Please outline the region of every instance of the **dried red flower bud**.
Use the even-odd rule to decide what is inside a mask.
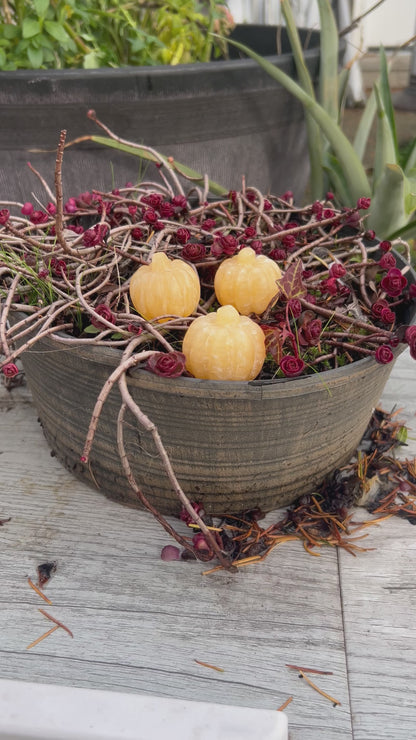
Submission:
[[[46,207],[47,212],[52,216],[54,216],[56,213],[56,206],[54,203],[50,202],[49,201]]]
[[[293,318],[298,319],[302,312],[302,306],[299,300],[295,298],[293,298],[289,300],[287,304],[289,311],[293,317]]]
[[[320,287],[323,293],[328,293],[331,295],[336,295],[338,292],[338,286],[337,279],[332,277],[331,277],[326,280],[322,280],[320,284]]]
[[[202,222],[201,226],[203,230],[209,231],[213,229],[217,226],[217,224],[216,220],[211,218],[207,218]]]
[[[357,200],[357,209],[362,210],[367,210],[370,208],[371,202],[371,198],[363,197],[362,197]]]
[[[16,364],[10,362],[2,366],[1,371],[7,378],[12,378],[16,376],[19,372],[19,370]]]
[[[386,240],[379,243],[379,249],[384,252],[388,252],[391,249],[392,245],[390,241]]]
[[[218,241],[221,247],[224,254],[229,255],[233,255],[237,250],[239,245],[237,240],[234,236],[230,235],[224,235],[219,238]]]
[[[41,280],[42,279],[48,278],[49,274],[48,270],[45,268],[43,268],[38,271],[38,276]]]
[[[166,219],[173,218],[175,214],[175,209],[173,205],[171,203],[163,201],[160,205],[158,209],[161,217]]]
[[[296,246],[296,240],[294,235],[286,235],[282,240],[283,245],[290,251],[292,251]]]
[[[250,245],[250,247],[254,250],[256,254],[261,254],[263,250],[263,245],[261,241],[257,239],[258,240],[253,240]]]
[[[320,201],[315,201],[312,205],[311,209],[314,214],[319,218],[321,218],[322,217],[323,207]]]
[[[84,246],[89,247],[96,246],[104,242],[108,229],[108,225],[102,223],[98,224],[84,232],[83,237],[83,242]]]
[[[335,212],[331,209],[324,209],[322,213],[323,219],[330,219],[334,217],[335,216]]]
[[[372,304],[371,310],[373,315],[377,318],[381,318],[381,314],[383,310],[389,306],[388,302],[384,299],[380,299],[376,301]]]
[[[1,210],[0,211],[0,225],[2,225],[6,224],[9,219],[10,215],[10,211],[7,209],[3,209]]]
[[[151,225],[156,223],[158,219],[158,216],[156,212],[153,208],[147,208],[143,213],[143,220],[147,223]]]
[[[212,257],[218,257],[222,255],[223,253],[223,249],[219,242],[215,241],[214,242],[211,246],[210,252]]]
[[[94,309],[96,313],[97,313],[108,322],[115,324],[116,320],[114,315],[111,310],[107,305],[103,304],[98,304]],[[104,329],[108,328],[106,325],[94,316],[91,319],[91,324],[95,327],[100,329]]]
[[[157,209],[160,205],[162,203],[163,197],[159,194],[155,193],[151,193],[147,195],[146,195],[141,198],[141,202],[145,203],[146,205],[150,206],[151,209]]]
[[[339,262],[336,262],[331,265],[329,272],[330,278],[336,278],[334,279],[342,278],[346,273],[346,269],[343,264]]]
[[[34,225],[46,223],[49,219],[49,215],[43,211],[39,210],[37,210],[32,212],[30,216],[30,220]]]
[[[272,210],[273,207],[271,202],[269,200],[265,199],[264,202],[264,211],[267,211]]]
[[[405,332],[405,340],[409,345],[416,342],[416,325],[408,326]]]
[[[386,307],[382,309],[380,318],[383,323],[390,325],[394,323],[396,317],[394,311],[393,311],[388,307]]]
[[[184,245],[182,252],[182,257],[186,260],[192,262],[196,262],[202,259],[206,256],[206,248],[204,244],[190,242],[190,243]]]
[[[286,201],[284,202],[288,202],[292,201],[294,196],[292,191],[288,190],[282,196],[282,200]]]
[[[65,227],[69,230],[70,230],[79,235],[84,233],[84,229],[81,225],[77,225],[69,224]],[[49,233],[53,233],[54,227],[51,227],[51,229]]]
[[[67,214],[71,214],[75,213],[78,209],[77,204],[75,198],[74,199],[73,197],[68,199],[64,206],[64,209]]]
[[[237,197],[237,192],[234,190],[230,190],[228,194],[228,197],[230,201],[234,204],[235,204]]]
[[[54,260],[53,268],[53,272],[58,276],[66,275],[67,273],[67,266],[65,261],[63,260]],[[52,264],[52,259],[51,261],[51,266]]]
[[[137,210],[137,205],[129,205],[128,207],[128,211],[131,216],[133,216],[136,214]]]
[[[314,277],[314,271],[312,270],[303,270],[302,273],[302,277],[304,280],[308,280],[310,278]]]
[[[194,521],[192,517],[188,511],[183,506],[179,517],[181,521],[184,521],[188,525]],[[192,507],[201,518],[205,513],[204,509],[203,504],[196,502],[191,502]]]
[[[191,234],[189,230],[188,229],[184,227],[180,227],[176,232],[175,236],[177,241],[182,244],[184,244],[188,242],[190,238]]]
[[[164,229],[165,228],[165,224],[161,221],[157,220],[153,225],[153,229],[156,231],[160,231]]]
[[[185,370],[185,356],[182,352],[168,352],[170,353],[156,352],[150,356],[146,364],[146,369],[157,375],[164,377],[176,378],[183,374]]]
[[[34,208],[33,204],[29,202],[25,202],[21,210],[21,213],[24,215],[31,215],[32,211],[33,213]]]
[[[280,364],[280,368],[286,377],[295,377],[301,374],[305,366],[305,364],[300,357],[296,357],[289,355],[285,355],[281,360]]]
[[[143,329],[143,327],[133,323],[129,323],[127,327],[127,331],[138,336],[142,333]]]
[[[409,297],[412,299],[416,299],[416,284],[411,284],[409,288]]]
[[[73,201],[75,201],[76,205],[80,207],[84,207],[89,206],[91,205],[94,199],[94,195],[90,192],[86,191],[82,193],[75,199],[71,198],[68,200]]]
[[[247,227],[246,227],[243,233],[246,238],[252,238],[256,236],[256,230],[254,227],[250,226],[249,226]]]
[[[246,195],[247,200],[251,203],[254,203],[256,199],[256,195],[253,191],[249,190],[247,190]]]
[[[326,194],[326,200],[334,200],[335,197],[333,192],[332,191],[328,191]]]
[[[172,198],[171,202],[173,206],[177,209],[181,211],[183,211],[187,210],[188,206],[186,198],[182,195],[177,195]]]
[[[393,353],[391,349],[388,345],[380,345],[377,349],[375,353],[375,357],[376,361],[380,364],[387,364],[393,361],[394,357]]]
[[[161,553],[161,559],[164,561],[171,561],[180,560],[180,550],[176,546],[170,545],[166,545],[168,546],[163,547]]]
[[[406,286],[407,282],[406,278],[403,276],[398,268],[392,268],[382,280],[381,285],[382,289],[391,297],[398,297]]]
[[[370,240],[371,241],[375,240],[376,236],[375,231],[370,229],[366,231],[364,235],[366,239]]]
[[[396,266],[396,260],[392,252],[388,251],[380,258],[379,263],[378,263],[381,269],[386,270],[397,267]]]
[[[192,539],[192,543],[195,549],[197,550],[210,551],[210,546],[207,541],[205,536],[202,532],[198,532],[200,533],[195,534]]]
[[[143,238],[143,232],[140,228],[136,227],[131,231],[132,238],[138,241],[141,241]]]
[[[319,342],[322,329],[322,323],[320,319],[314,318],[316,319],[309,319],[305,321],[299,330],[299,340],[302,345],[312,346],[316,346]]]

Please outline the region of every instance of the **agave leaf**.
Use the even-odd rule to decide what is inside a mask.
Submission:
[[[87,138],[96,143],[116,149],[133,155],[139,158],[155,162],[162,160],[167,167],[191,179],[196,184],[204,185],[204,176],[189,167],[158,153],[158,156],[156,156],[145,148],[139,145],[135,146],[129,146],[116,141],[108,137],[93,135]],[[210,191],[215,194],[222,195],[226,193],[227,189],[214,181],[210,180],[208,182]]]
[[[387,114],[384,106],[384,102],[380,93],[379,85],[375,83],[374,88],[377,104],[377,122],[376,145],[373,180],[373,192],[376,192],[381,175],[384,173],[386,165],[391,164],[397,164],[396,153],[396,148],[394,138],[394,133],[391,127],[390,120]]]
[[[410,175],[410,172],[416,168],[416,138],[415,138],[409,151],[407,155],[405,164],[404,169],[406,175]]]
[[[385,52],[383,46],[380,46],[380,81],[378,85],[378,88],[385,112],[388,120],[395,149],[395,157],[394,161],[398,163],[398,148],[396,126],[394,111],[391,95],[389,80],[388,65]]]
[[[310,178],[309,185],[312,199],[318,199],[323,196],[324,188],[324,181],[322,167],[322,151],[323,145],[320,128],[318,124],[309,113],[305,112],[310,166]],[[315,90],[309,72],[305,63],[300,39],[290,3],[286,0],[282,0],[281,7],[286,23],[286,28],[292,49],[300,85],[311,97],[315,98]]]
[[[229,39],[227,43],[231,43],[257,62],[267,73],[302,103],[306,111],[311,114],[328,140],[344,172],[349,194],[346,205],[354,206],[360,196],[370,197],[370,186],[363,166],[347,137],[343,133],[337,123],[333,121],[324,108],[287,74],[240,42]]]
[[[395,164],[387,164],[379,179],[377,187],[373,198],[367,223],[370,229],[374,229],[379,239],[388,239],[399,230],[407,226],[411,212],[412,198],[408,199],[412,192],[412,181],[408,180],[399,166]]]
[[[339,72],[338,79],[338,106],[340,113],[340,118],[343,110],[345,106],[346,97],[347,95],[348,85],[350,74],[350,67],[345,67]]]
[[[412,239],[416,239],[416,220],[412,220],[403,227],[398,229],[391,234],[390,233],[389,239],[393,240],[397,238],[401,238],[405,240]]]
[[[324,169],[328,176],[331,185],[331,189],[335,192],[339,201],[343,204],[348,201],[348,189],[343,170],[335,156],[329,153],[328,152],[324,164]]]
[[[338,31],[334,15],[329,0],[318,0],[318,4],[321,28],[320,35],[320,47],[321,51],[320,70],[320,103],[334,121],[338,122],[339,118],[338,91],[338,55],[339,51],[338,38]]]
[[[376,112],[377,110],[377,105],[374,87],[368,98],[360,119],[354,139],[353,144],[354,149],[361,162],[363,159],[364,155]]]

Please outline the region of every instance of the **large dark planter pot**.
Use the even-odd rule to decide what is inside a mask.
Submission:
[[[319,484],[326,475],[349,459],[359,443],[392,369],[392,364],[379,365],[370,357],[341,368],[293,380],[238,382],[205,381],[191,378],[165,379],[139,369],[131,372],[128,383],[131,393],[140,407],[156,425],[183,490],[193,500],[202,501],[210,513],[236,512],[259,506],[266,511],[287,504]],[[114,389],[103,407],[88,468],[80,460],[90,419],[98,393],[121,358],[119,350],[91,346],[70,348],[46,337],[23,355],[23,365],[44,432],[52,449],[67,468],[87,482],[97,484],[105,494],[118,501],[137,506],[137,498],[127,484],[117,452],[116,423],[120,402],[119,388]],[[150,434],[130,414],[126,426],[126,445],[134,475],[143,491],[163,513],[178,513],[179,507]],[[394,350],[397,358],[405,344]],[[405,318],[406,322],[414,322],[414,314]],[[416,275],[412,271],[409,281],[416,282]]]
[[[103,134],[85,115],[93,107],[99,118],[121,137],[155,147],[229,188],[240,188],[243,174],[248,184],[278,194],[290,188],[298,199],[302,197],[308,178],[306,138],[303,107],[251,59],[236,59],[184,65],[90,70],[68,70],[0,72],[0,200],[29,200],[32,189],[45,201],[45,191],[25,165],[29,159],[52,186],[56,150],[60,129],[68,129],[67,141],[88,133]],[[150,171],[134,157],[92,144],[84,144],[66,152],[64,163],[64,196],[69,197],[91,188],[108,190],[137,179],[145,170],[146,180]],[[296,76],[293,59],[287,39],[282,35],[282,54],[276,55],[276,28],[264,26],[240,26],[234,31],[235,37],[251,46],[287,73]],[[319,68],[319,34],[312,33],[305,56],[312,77],[316,82]],[[46,154],[30,150],[50,150]]]

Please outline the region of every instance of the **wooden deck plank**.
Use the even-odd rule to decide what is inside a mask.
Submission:
[[[393,518],[370,530],[367,545],[377,549],[354,558],[344,552],[340,552],[340,572],[353,726],[353,740],[414,740],[416,736],[416,620],[416,528],[403,519]],[[401,457],[413,458],[416,454],[416,365],[407,353],[399,359],[384,392],[381,407],[390,412],[395,407],[404,409],[399,416],[410,427],[408,447],[403,449]]]
[[[12,521],[0,528],[2,587],[0,594],[0,677],[138,692],[255,707],[276,708],[293,695],[288,710],[291,740],[351,739],[351,725],[336,552],[325,551],[320,559],[309,557],[297,543],[289,543],[276,550],[264,563],[246,568],[232,576],[223,572],[202,577],[202,564],[160,561],[160,549],[170,540],[150,515],[115,504],[76,480],[52,457],[40,431],[27,389],[21,388],[8,392],[0,390],[0,517],[12,516]],[[332,676],[319,676],[318,685],[343,704],[335,708],[284,665],[289,662],[334,671]],[[27,576],[35,577],[37,563],[57,559],[59,568],[45,591],[54,603],[47,606],[27,585]],[[60,630],[28,652],[25,647],[51,625],[37,610],[45,608],[74,632],[74,640]],[[195,658],[223,668],[223,674],[196,664]]]

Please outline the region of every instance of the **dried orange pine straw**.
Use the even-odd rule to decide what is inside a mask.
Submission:
[[[196,659],[193,661],[199,665],[212,669],[219,672],[224,672],[224,669]]]
[[[59,625],[56,625],[39,637],[30,644],[28,645],[26,649],[30,649],[35,646],[59,628]]]
[[[287,668],[293,669],[299,672],[302,671],[305,673],[310,673],[322,675],[333,675],[333,671],[323,671],[318,669],[308,668],[292,664],[285,664]]]
[[[30,578],[28,578],[28,583],[31,588],[45,601],[50,605],[52,605],[52,601],[34,584]]]
[[[293,698],[291,695],[277,710],[278,711],[284,711],[288,705],[292,702]]]
[[[73,633],[62,623],[53,617],[45,611],[43,609],[39,609],[39,612],[45,616],[47,618],[63,629],[73,638]]]
[[[321,695],[323,696],[332,702],[334,706],[341,705],[341,702],[340,702],[322,690],[312,682],[304,672],[305,671],[299,670],[299,673],[311,687]]]

